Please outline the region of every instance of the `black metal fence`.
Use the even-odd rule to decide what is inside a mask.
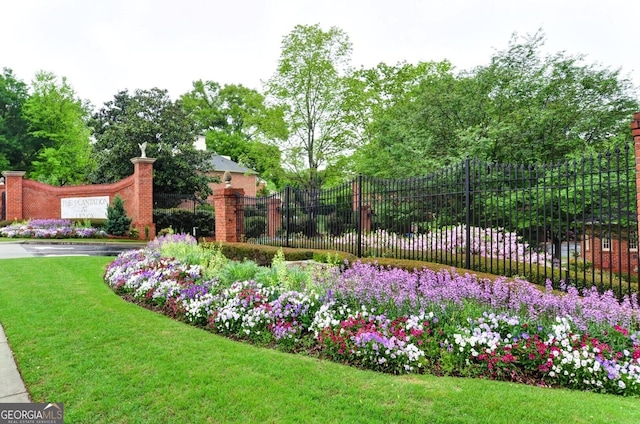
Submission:
[[[6,191],[2,191],[0,195],[0,221],[6,220]]]
[[[212,203],[198,198],[194,195],[186,194],[162,193],[154,193],[154,201],[153,218],[157,231],[167,228],[172,228],[175,232],[192,234],[195,237],[213,237],[215,234],[215,215],[214,208]]]
[[[557,288],[562,282],[571,285],[613,290],[618,296],[638,291],[638,235],[635,162],[631,145],[601,156],[547,165],[494,164],[470,159],[425,177],[391,180],[360,176],[348,183],[329,189],[313,191],[289,188],[266,198],[242,197],[242,224],[247,242],[276,245],[348,251],[360,257],[387,257],[426,261],[507,276],[521,276],[543,285],[549,278]]]

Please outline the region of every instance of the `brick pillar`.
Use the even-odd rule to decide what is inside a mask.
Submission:
[[[369,233],[371,230],[371,221],[372,215],[371,210],[371,206],[367,204],[368,205],[363,205],[361,211],[360,210],[361,218],[361,226],[363,233]]]
[[[153,220],[153,163],[157,160],[154,158],[138,157],[130,160],[134,165],[134,189],[133,204],[127,208],[132,220],[132,227],[138,230],[139,235],[139,239],[144,239],[148,235],[148,239],[153,239],[156,234],[156,229]]]
[[[281,199],[273,198],[267,199],[267,235],[272,238],[276,236],[278,231],[281,227]]]
[[[3,171],[2,174],[5,178],[6,204],[6,220],[23,220],[23,178],[25,174],[25,171]]]
[[[360,177],[359,179],[353,181],[352,186],[352,207],[354,212],[357,212],[361,205],[360,216],[361,229],[363,233],[367,233],[371,231],[371,220],[372,214],[371,209],[371,205],[363,203],[364,199],[361,199],[361,189],[360,185],[362,181]]]
[[[215,212],[215,237],[216,241],[234,242],[239,242],[243,240],[244,236],[244,212],[240,198],[244,194],[244,190],[240,188],[224,188],[215,190],[213,195]]]
[[[640,234],[640,112],[634,114],[633,119],[631,123],[632,134],[634,138],[635,154],[636,173],[637,199],[637,204],[638,224],[639,228],[637,233]]]

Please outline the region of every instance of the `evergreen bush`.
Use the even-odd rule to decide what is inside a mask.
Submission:
[[[118,236],[126,235],[130,227],[132,219],[127,217],[124,207],[124,202],[118,193],[114,198],[112,204],[107,206],[107,220],[104,228],[107,234]]]

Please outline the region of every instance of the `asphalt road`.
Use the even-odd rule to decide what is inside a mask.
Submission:
[[[122,252],[128,250],[137,249],[143,246],[143,244],[105,243],[48,243],[39,241],[34,242],[0,243],[0,259],[4,258],[27,257],[50,256],[116,256]]]

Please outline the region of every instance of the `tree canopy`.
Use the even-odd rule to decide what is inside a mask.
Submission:
[[[88,104],[82,102],[64,77],[59,80],[54,74],[47,72],[38,72],[32,84],[32,93],[23,105],[22,114],[27,123],[28,134],[35,139],[35,145],[39,146],[37,156],[32,162],[30,177],[52,185],[64,185],[85,183],[95,164],[91,155],[90,138],[90,130],[87,123],[90,113]]]
[[[31,161],[35,155],[36,150],[32,139],[27,133],[27,124],[22,115],[22,108],[28,97],[28,86],[16,77],[11,69],[5,68],[0,76],[0,169],[5,170],[13,169],[27,171]]]
[[[211,170],[210,157],[207,153],[195,149],[194,144],[196,133],[195,123],[189,118],[180,101],[172,101],[166,90],[155,88],[149,90],[137,90],[132,94],[125,90],[116,94],[113,100],[106,102],[102,108],[93,115],[92,122],[95,140],[94,147],[97,167],[92,180],[97,183],[108,183],[116,181],[132,174],[134,166],[129,159],[140,156],[140,145],[147,142],[146,155],[157,159],[154,165],[154,191],[159,192],[191,194],[196,193],[204,196],[210,193],[208,183],[211,179],[204,174]]]
[[[538,32],[532,36],[522,37],[515,34],[506,49],[495,52],[488,65],[457,74],[445,69],[425,79],[409,94],[400,99],[374,119],[377,130],[371,142],[361,153],[357,167],[360,171],[379,176],[404,175],[422,175],[468,156],[495,162],[520,163],[546,163],[603,151],[630,140],[628,125],[632,113],[640,107],[635,89],[629,80],[621,76],[619,71],[584,62],[585,57],[561,52],[549,55],[543,55],[544,34]]]
[[[319,25],[306,26],[300,24],[282,40],[281,53],[276,73],[266,82],[267,99],[284,110],[284,118],[289,130],[289,137],[280,146],[284,154],[286,166],[293,176],[302,185],[312,189],[320,188],[322,182],[319,177],[319,171],[324,168],[330,168],[342,157],[354,149],[357,144],[354,130],[349,121],[346,106],[347,76],[350,70],[349,66],[352,46],[347,34],[339,28],[333,27],[326,31],[322,30]]]
[[[263,95],[257,91],[240,85],[226,85],[222,88],[217,82],[197,80],[193,84],[193,90],[181,96],[181,101],[190,118],[196,123],[198,131],[205,135],[207,148],[215,153],[228,156],[233,160],[258,172],[264,178],[277,184],[282,180],[284,172],[281,165],[281,154],[275,143],[279,140],[286,139],[287,133],[280,108],[267,106]]]

